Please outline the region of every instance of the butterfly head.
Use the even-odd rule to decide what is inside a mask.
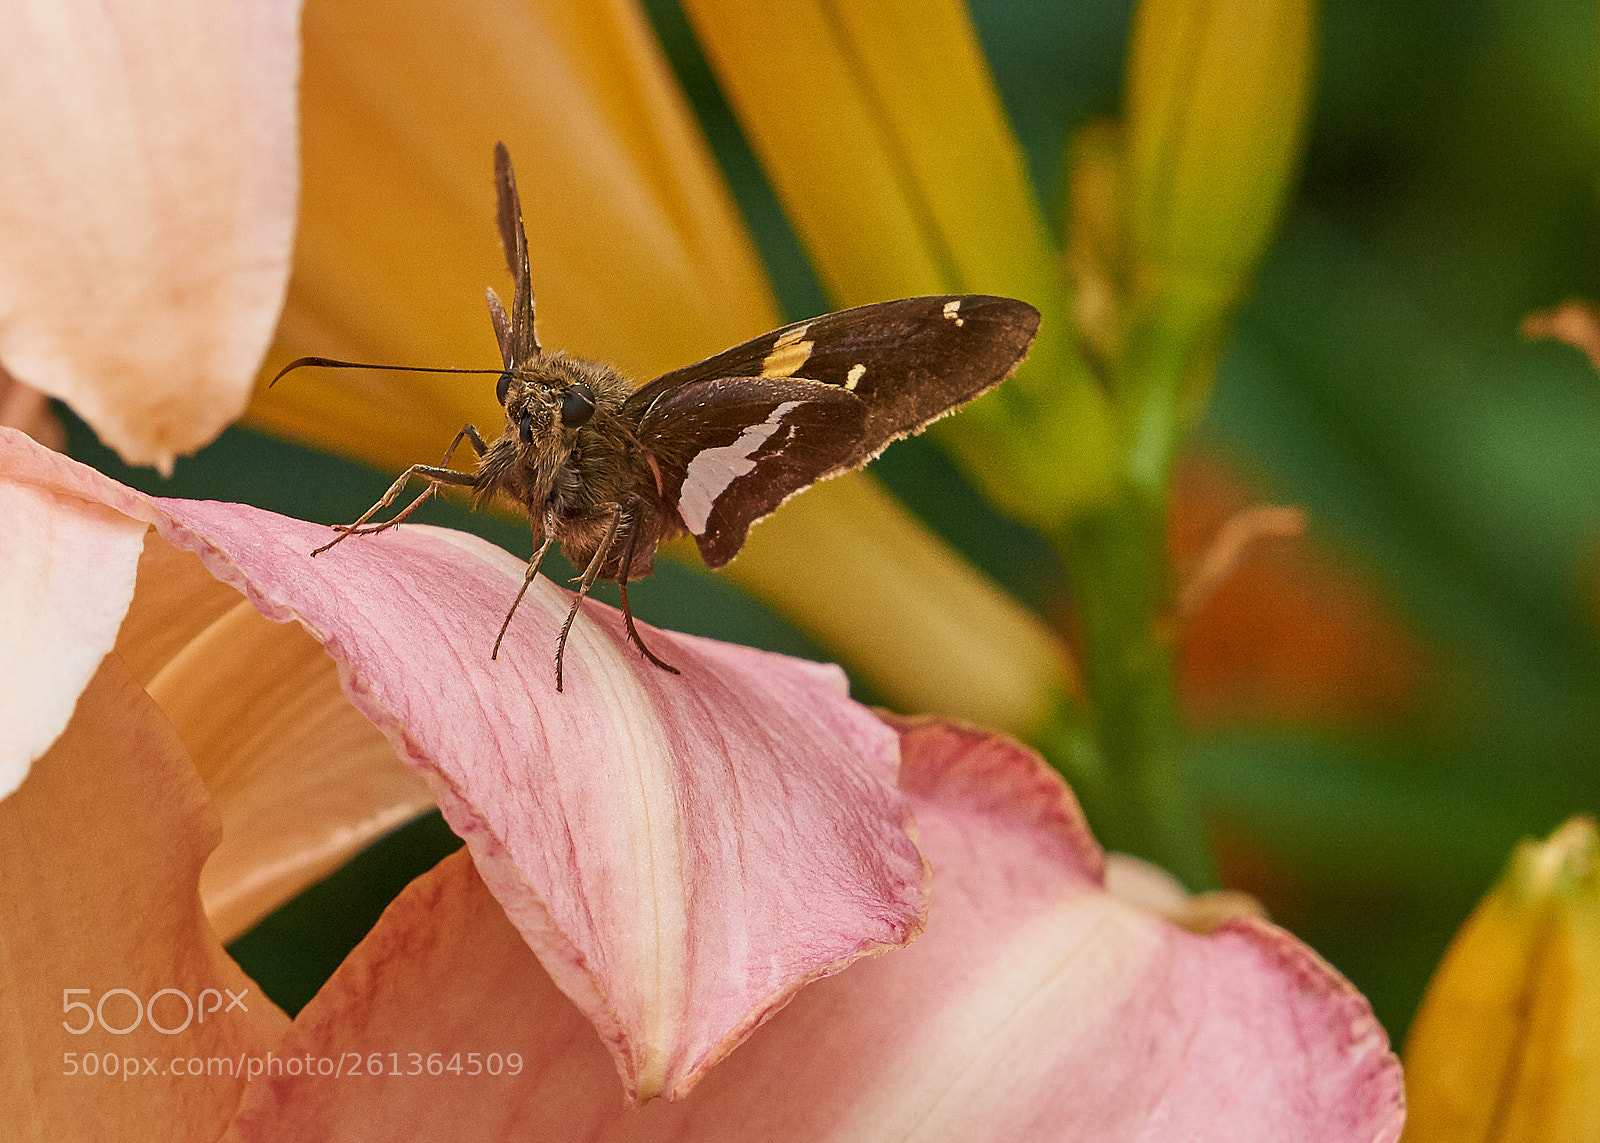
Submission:
[[[619,406],[631,388],[620,374],[606,366],[557,353],[542,354],[527,365],[501,374],[495,392],[506,413],[506,433],[527,446],[554,439],[571,440],[579,431],[594,422],[597,412],[609,405]]]

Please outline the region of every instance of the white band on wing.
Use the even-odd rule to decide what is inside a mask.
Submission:
[[[802,402],[789,401],[778,404],[762,423],[747,426],[736,440],[729,445],[704,449],[694,456],[687,467],[679,498],[678,508],[683,521],[694,535],[703,536],[715,502],[735,480],[751,472],[756,466],[754,455],[779,428],[783,417]]]

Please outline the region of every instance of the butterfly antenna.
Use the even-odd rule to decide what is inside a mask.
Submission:
[[[306,367],[314,367],[443,373],[480,374],[503,374],[505,369],[484,369],[445,367],[422,367],[352,362],[314,356],[300,357],[285,366],[269,381],[269,388],[289,372]]]

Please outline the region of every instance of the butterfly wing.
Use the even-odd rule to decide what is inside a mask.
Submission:
[[[1013,372],[1031,347],[1039,321],[1038,311],[1022,301],[985,295],[955,295],[904,299],[864,306],[794,323],[651,381],[629,397],[628,406],[638,411],[690,383],[713,378],[804,378],[849,392],[865,404],[866,418],[857,447],[840,461],[838,470],[859,467],[895,440],[915,432],[998,384]]]
[[[502,324],[506,316],[491,292],[490,308],[506,369],[512,369],[526,364],[541,353],[535,331],[534,310],[527,244],[514,171],[508,151],[503,143],[497,142],[494,153],[496,190],[498,203],[497,222],[508,267],[515,282],[508,337],[503,331]]]
[[[695,539],[705,563],[714,569],[726,563],[740,550],[750,527],[792,495],[841,467],[857,447],[868,416],[865,404],[847,390],[802,378],[716,377],[690,381],[659,393],[639,420],[638,439],[650,457],[663,502],[672,508]]]

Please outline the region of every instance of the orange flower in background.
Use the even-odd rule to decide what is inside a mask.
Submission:
[[[1426,666],[1411,634],[1352,568],[1336,563],[1309,538],[1261,537],[1249,546],[1232,575],[1181,625],[1180,694],[1186,716],[1198,724],[1238,721],[1353,724],[1395,720],[1413,709]],[[1196,454],[1178,468],[1169,539],[1172,560],[1180,575],[1196,567],[1224,524],[1251,504],[1251,489],[1220,461]]]

